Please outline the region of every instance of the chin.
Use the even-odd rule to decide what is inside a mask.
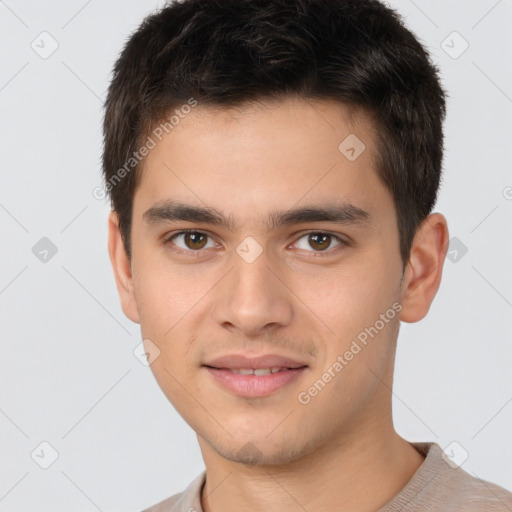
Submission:
[[[239,441],[235,443],[231,442],[228,446],[209,443],[213,450],[225,459],[248,466],[275,466],[292,463],[304,456],[308,453],[307,447],[297,444],[291,445],[289,437],[287,442],[283,440],[281,444],[277,445],[265,439],[242,442],[244,441]]]

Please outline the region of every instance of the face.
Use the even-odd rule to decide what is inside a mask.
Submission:
[[[380,181],[375,170],[375,137],[370,123],[362,116],[350,118],[346,105],[328,101],[308,102],[290,99],[280,103],[264,103],[230,111],[198,105],[149,152],[134,199],[131,266],[127,261],[114,222],[111,227],[118,279],[125,314],[140,324],[147,351],[158,355],[150,367],[167,398],[198,435],[202,449],[233,461],[272,464],[290,462],[375,427],[390,413],[389,389],[391,381],[399,319],[403,311],[402,267],[396,217],[392,196]]]

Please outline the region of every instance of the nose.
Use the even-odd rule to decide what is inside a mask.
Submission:
[[[215,289],[212,310],[213,319],[219,325],[231,331],[236,331],[247,336],[257,336],[290,324],[293,314],[292,294],[285,284],[286,280],[275,263],[271,267],[265,251],[255,261],[249,262],[233,253],[233,267]]]

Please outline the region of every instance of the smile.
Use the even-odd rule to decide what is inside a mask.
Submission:
[[[204,367],[218,385],[224,390],[241,397],[250,398],[262,398],[277,393],[300,377],[308,367],[306,366],[295,368],[276,367],[266,368],[249,369],[243,368],[218,368],[207,366]]]
[[[231,371],[233,373],[247,375],[254,375],[261,376],[278,373],[277,372],[291,370],[288,368],[274,367],[272,368],[262,368],[254,369],[246,368],[248,369],[243,368],[239,369],[235,368],[222,368],[222,369]],[[214,369],[219,369],[218,367]]]

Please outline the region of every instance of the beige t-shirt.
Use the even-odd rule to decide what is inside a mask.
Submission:
[[[459,467],[452,468],[442,457],[442,451],[438,443],[411,443],[421,454],[425,456],[425,460],[402,490],[376,512],[512,512],[512,493],[495,484],[474,477]],[[203,471],[182,493],[176,494],[145,510],[142,512],[204,512],[200,498],[202,488],[205,482],[206,471]]]

